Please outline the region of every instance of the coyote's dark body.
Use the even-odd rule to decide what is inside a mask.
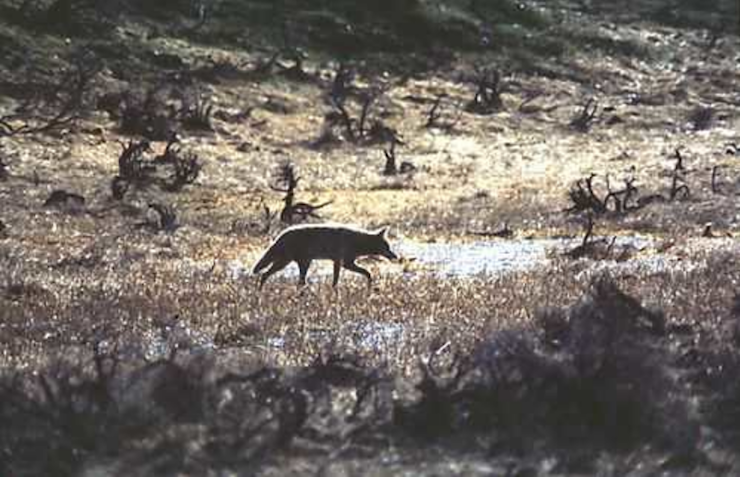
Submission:
[[[372,232],[342,225],[324,224],[291,226],[281,233],[254,266],[253,273],[258,274],[269,265],[271,267],[260,276],[260,289],[268,277],[295,261],[299,268],[299,280],[301,285],[305,284],[306,275],[311,262],[316,259],[325,259],[334,261],[333,286],[337,285],[341,267],[366,276],[369,285],[372,280],[371,274],[365,269],[358,266],[355,261],[359,256],[379,255],[392,259],[398,258],[391,250],[385,235],[387,228]]]

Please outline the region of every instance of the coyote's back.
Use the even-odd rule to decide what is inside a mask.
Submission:
[[[269,266],[268,270],[260,276],[260,288],[271,275],[286,267],[289,263],[295,261],[298,265],[300,274],[299,281],[303,286],[310,263],[315,259],[326,259],[334,261],[333,287],[337,285],[341,268],[345,268],[365,276],[370,284],[372,278],[369,272],[355,263],[357,257],[369,255],[380,255],[392,259],[398,258],[391,250],[386,237],[387,227],[373,232],[338,224],[314,224],[293,226],[283,230],[253,266],[253,273],[257,274]]]

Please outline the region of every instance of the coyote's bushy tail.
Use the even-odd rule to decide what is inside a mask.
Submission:
[[[279,249],[279,241],[276,241],[269,247],[255,264],[252,269],[252,274],[258,274],[262,270],[272,263],[275,259]]]

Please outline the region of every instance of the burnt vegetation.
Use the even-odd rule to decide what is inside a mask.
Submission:
[[[466,111],[484,115],[494,113],[504,108],[503,102],[501,96],[504,86],[502,85],[501,74],[499,70],[493,67],[477,67],[472,78],[468,80],[475,86],[475,93],[473,99],[465,105]]]
[[[469,352],[455,351],[454,342],[432,349],[419,364],[414,393],[398,398],[398,382],[389,370],[365,364],[360,356],[322,352],[312,364],[289,371],[267,365],[237,370],[213,352],[198,350],[196,344],[166,331],[163,336],[170,341],[169,352],[151,360],[131,341],[98,340],[89,350],[57,360],[38,373],[6,370],[0,377],[3,471],[13,476],[20,473],[71,475],[88,463],[106,457],[119,472],[194,472],[267,468],[285,456],[308,451],[328,456],[367,451],[373,442],[394,437],[401,448],[459,439],[472,443],[470,450],[506,455],[545,450],[556,457],[560,472],[594,472],[605,450],[628,454],[646,446],[678,457],[664,461],[662,468],[685,473],[700,466],[718,472],[723,466],[707,461],[700,430],[703,423],[718,420],[720,436],[733,441],[740,432],[731,416],[737,413],[740,356],[733,342],[737,334],[713,332],[703,347],[685,337],[687,329],[669,325],[662,312],[648,307],[619,288],[610,278],[595,278],[585,296],[571,307],[540,309],[530,327],[495,331]],[[692,389],[699,384],[704,391],[702,412],[692,411]],[[727,325],[735,323],[735,308],[727,313]]]
[[[286,162],[278,167],[275,174],[274,184],[270,186],[273,191],[284,193],[283,202],[283,207],[279,215],[280,221],[285,224],[289,225],[305,221],[309,218],[321,219],[317,211],[331,204],[332,200],[319,204],[312,204],[305,202],[296,201],[295,197],[300,178],[296,173],[295,168],[292,163]],[[266,217],[270,218],[270,211],[266,208]]]
[[[389,85],[376,81],[365,87],[359,87],[354,84],[356,74],[353,69],[344,63],[339,63],[335,71],[327,96],[327,101],[332,111],[325,114],[321,133],[318,139],[314,141],[314,146],[319,147],[341,141],[347,141],[354,144],[363,145],[380,143],[390,141],[396,132],[384,123],[376,112],[383,97],[389,89]]]
[[[131,140],[123,145],[118,161],[118,174],[110,181],[111,196],[117,200],[122,200],[131,186],[141,189],[145,189],[152,185],[159,185],[162,190],[173,192],[180,192],[183,187],[196,181],[202,169],[202,162],[198,155],[189,151],[183,152],[179,145],[179,137],[174,133],[170,138],[162,154],[153,156],[150,142],[146,140],[137,141]]]
[[[39,74],[38,77],[31,76],[24,84],[18,84],[13,87],[22,98],[20,104],[9,114],[0,115],[0,137],[7,136],[50,133],[75,127],[79,119],[91,109],[92,91],[95,79],[101,67],[99,60],[84,50],[71,55],[69,66],[57,79],[50,79]]]
[[[569,125],[573,130],[584,133],[589,132],[594,124],[599,120],[599,106],[597,101],[591,98],[586,103],[573,117],[569,123]]]
[[[585,212],[598,216],[622,216],[639,210],[651,204],[657,203],[686,201],[691,198],[691,190],[687,181],[690,171],[684,163],[685,159],[681,147],[674,150],[672,157],[675,161],[667,173],[671,179],[666,193],[657,192],[641,195],[634,173],[623,179],[621,187],[614,187],[608,173],[604,178],[602,187],[596,184],[597,174],[593,173],[587,177],[578,180],[573,184],[568,192],[570,207],[565,209],[565,213],[581,213]],[[716,165],[711,168],[710,185],[712,194],[721,194],[721,186],[719,178],[720,165]]]

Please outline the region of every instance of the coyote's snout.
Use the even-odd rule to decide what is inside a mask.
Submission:
[[[260,276],[259,285],[260,289],[269,277],[287,266],[290,262],[295,261],[299,268],[299,280],[301,285],[305,284],[306,275],[313,259],[329,259],[334,261],[333,286],[337,286],[341,267],[366,276],[369,286],[372,280],[371,273],[356,264],[355,260],[360,256],[379,255],[392,259],[398,258],[391,250],[386,237],[387,227],[375,232],[371,232],[340,225],[318,224],[316,225],[300,225],[289,227],[280,234],[253,267],[253,273],[257,274],[271,264],[269,269]]]

